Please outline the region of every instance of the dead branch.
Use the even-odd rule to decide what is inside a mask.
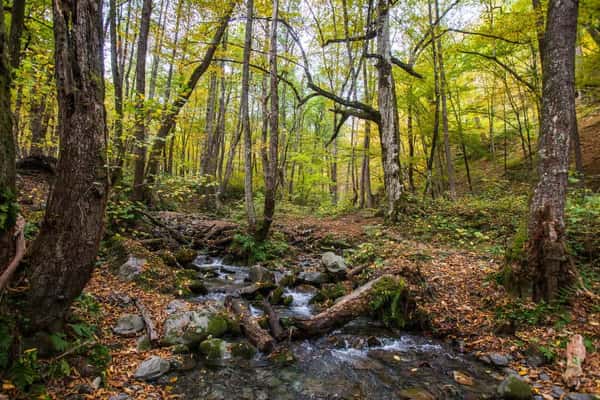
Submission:
[[[145,323],[146,328],[149,340],[151,344],[156,343],[159,339],[159,335],[156,329],[150,313],[148,310],[139,299],[134,299],[134,303],[140,312]]]
[[[230,296],[225,298],[225,306],[229,309],[236,315],[240,322],[242,330],[251,343],[255,345],[261,352],[269,353],[273,350],[275,343],[275,339],[265,330],[260,326],[256,318],[252,317],[248,305],[244,300]]]
[[[18,266],[23,258],[25,254],[26,247],[26,243],[24,234],[25,228],[25,219],[19,214],[15,226],[15,231],[13,237],[17,239],[15,256],[14,257],[0,276],[0,291],[2,291],[8,284],[13,274],[16,270]]]

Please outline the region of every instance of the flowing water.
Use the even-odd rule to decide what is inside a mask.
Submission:
[[[288,347],[293,359],[276,360],[260,353],[251,360],[228,358],[215,363],[201,360],[196,368],[179,376],[176,389],[186,399],[203,399],[212,400],[243,399],[252,400],[366,399],[381,400],[409,398],[418,399],[477,399],[492,398],[497,382],[492,372],[471,358],[459,353],[447,344],[421,336],[389,331],[376,322],[360,317],[341,329],[319,338],[289,343]],[[203,259],[196,264],[200,273],[206,273],[205,283],[211,292],[195,299],[199,302],[222,302],[226,295],[245,285],[248,274],[245,267],[224,265],[220,259]],[[277,307],[278,313],[283,316],[309,316],[315,312],[309,302],[315,291],[305,287],[285,288],[285,294],[293,297],[290,307]],[[460,385],[453,377],[456,370],[473,378],[473,385]],[[252,315],[261,316],[263,312],[257,304],[251,306]]]

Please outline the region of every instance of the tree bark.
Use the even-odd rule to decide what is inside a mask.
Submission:
[[[270,69],[270,104],[269,127],[269,162],[266,169],[265,180],[265,190],[264,211],[263,220],[257,236],[258,240],[263,240],[267,238],[272,222],[275,209],[275,201],[277,186],[278,150],[279,132],[279,104],[278,87],[279,79],[277,73],[277,63],[278,53],[277,49],[278,31],[279,0],[273,0],[273,5],[271,23],[271,29],[269,59]]]
[[[399,134],[396,114],[395,87],[392,72],[390,41],[389,6],[387,1],[379,0],[377,7],[378,11],[377,22],[377,47],[378,61],[376,66],[378,73],[378,102],[381,119],[379,126],[383,161],[384,183],[388,207],[387,216],[390,221],[395,222],[400,210],[403,187],[400,176],[399,143]]]
[[[569,165],[569,151],[570,137],[576,123],[575,96],[575,45],[577,32],[578,0],[550,0],[548,11],[546,32],[544,36],[543,58],[542,124],[539,145],[539,161],[538,165],[539,181],[535,187],[529,213],[527,253],[528,257],[524,276],[532,285],[532,296],[535,301],[555,299],[561,289],[573,283],[576,273],[565,248],[565,228],[564,213]]]
[[[56,78],[59,113],[60,153],[55,184],[49,198],[45,216],[36,239],[28,256],[30,289],[28,293],[26,315],[29,319],[29,329],[45,329],[55,322],[61,321],[73,300],[79,295],[91,276],[103,230],[103,222],[108,190],[108,181],[105,158],[106,134],[104,99],[103,63],[102,0],[53,0]]]
[[[116,152],[111,181],[113,185],[118,181],[122,175],[122,170],[124,161],[125,145],[123,135],[123,71],[119,62],[119,56],[121,49],[117,31],[117,23],[116,0],[109,0],[109,30],[111,49],[111,71],[114,89],[114,105],[115,109],[114,132],[114,139],[116,146]]]
[[[246,22],[242,72],[242,89],[240,102],[241,112],[241,123],[244,139],[244,169],[245,173],[244,180],[244,185],[245,205],[249,231],[254,232],[256,228],[256,217],[253,199],[252,164],[252,140],[250,124],[249,107],[249,91],[250,71],[249,67],[251,51],[252,39],[254,4],[253,0],[247,0]]]
[[[0,111],[0,156],[0,205],[16,202],[16,193],[15,144],[13,133],[13,122],[12,115],[9,111],[11,107],[11,70],[8,45],[4,19],[4,10],[0,9]],[[10,211],[4,226],[0,226],[0,268],[4,268],[8,264],[12,257],[15,250],[15,244],[12,234],[13,228],[16,222],[16,215],[10,215]]]
[[[146,189],[144,183],[144,171],[146,159],[146,114],[145,110],[146,66],[146,60],[150,22],[152,7],[152,0],[144,0],[143,4],[138,42],[136,61],[136,86],[135,119],[135,165],[132,198],[135,201],[140,201],[146,198]]]

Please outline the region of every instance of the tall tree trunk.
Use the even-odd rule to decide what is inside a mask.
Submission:
[[[256,236],[260,240],[265,240],[268,235],[275,211],[275,201],[277,185],[278,151],[279,127],[279,106],[277,64],[278,50],[277,52],[278,30],[279,0],[273,0],[272,10],[271,27],[269,59],[270,71],[270,104],[269,127],[269,162],[266,169],[265,180],[265,189],[264,212],[262,224]]]
[[[44,154],[44,150],[46,131],[43,122],[46,106],[47,99],[40,92],[40,88],[39,84],[33,87],[31,91],[30,117],[31,145],[29,155],[32,156],[41,156]]]
[[[16,190],[15,147],[12,116],[9,111],[11,107],[11,70],[8,45],[4,19],[4,10],[0,8],[0,111],[0,155],[0,206],[9,205],[8,210],[4,211],[4,206],[0,214],[4,222],[0,227],[0,270],[4,268],[9,262],[13,255],[15,247],[12,235],[12,231],[16,221],[16,209],[9,204],[16,205]]]
[[[199,80],[209,67],[215,52],[224,35],[235,4],[228,4],[227,8],[224,14],[220,19],[219,25],[212,39],[200,64],[195,68],[187,82],[166,110],[151,149],[146,172],[147,181],[150,185],[154,180],[154,176],[158,173],[159,160],[162,150],[165,145],[165,140],[175,125],[177,117],[184,106],[188,101]]]
[[[125,146],[123,135],[123,78],[122,69],[118,58],[121,51],[122,51],[117,31],[118,29],[117,23],[116,0],[109,0],[109,30],[111,49],[111,70],[114,89],[114,106],[115,110],[114,131],[114,140],[116,144],[116,154],[114,164],[115,169],[111,177],[112,184],[117,183],[122,175],[122,171],[124,162]]]
[[[439,133],[439,119],[440,97],[440,89],[438,67],[437,46],[431,46],[432,52],[434,79],[435,105],[434,112],[434,118],[431,148],[427,160],[427,172],[424,194],[425,192],[425,196],[430,188],[433,197],[433,166]],[[436,37],[436,30],[433,21],[433,16],[431,0],[428,0],[428,9],[430,32],[431,37]]]
[[[390,39],[389,6],[387,1],[379,0],[377,6],[378,10],[377,23],[377,47],[378,61],[376,66],[378,73],[378,102],[381,119],[379,127],[383,160],[384,182],[388,208],[387,216],[390,221],[396,221],[400,206],[403,189],[400,174],[399,145],[399,135],[397,122],[395,96],[395,87],[392,74]]]
[[[245,173],[244,180],[244,184],[245,204],[249,231],[254,232],[256,228],[256,217],[253,196],[252,167],[252,141],[249,110],[249,94],[250,72],[249,66],[251,53],[252,39],[254,5],[253,0],[247,0],[246,27],[244,46],[242,74],[242,89],[240,102],[241,112],[241,123],[244,139],[244,169]]]
[[[553,60],[544,64],[543,73],[542,112],[542,133],[539,144],[539,161],[538,165],[539,181],[535,187],[529,213],[527,253],[528,259],[525,267],[525,278],[533,285],[532,296],[534,300],[550,300],[558,295],[560,289],[568,286],[574,281],[576,272],[569,259],[565,246],[565,228],[564,213],[569,165],[569,152],[570,136],[577,122],[575,106],[575,75],[574,70],[577,29],[578,0],[550,0],[548,8],[547,27],[544,39],[543,60]]]
[[[25,10],[25,0],[14,0],[11,12],[11,22],[8,45],[9,45],[9,53],[10,65],[13,70],[18,69],[21,59],[21,40],[24,26]]]
[[[133,186],[132,199],[138,201],[144,200],[146,197],[144,181],[144,171],[146,159],[146,121],[145,103],[146,73],[146,60],[150,22],[152,7],[152,0],[144,0],[143,4],[139,36],[138,41],[136,67],[136,93],[135,116],[135,137],[136,141],[135,154],[135,166]]]
[[[103,221],[108,191],[108,180],[105,158],[106,138],[103,68],[102,0],[53,1],[55,52],[55,62],[59,115],[60,153],[55,184],[50,194],[46,211],[39,233],[32,246],[28,259],[30,265],[27,315],[30,329],[45,329],[62,320],[73,300],[79,295],[91,276],[103,230]]]

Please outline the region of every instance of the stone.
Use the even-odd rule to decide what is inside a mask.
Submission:
[[[566,400],[600,400],[600,394],[582,393],[570,393],[566,396]]]
[[[540,373],[539,378],[542,381],[550,381],[550,376],[545,373]]]
[[[312,285],[319,286],[325,283],[329,282],[329,278],[326,273],[320,272],[312,272],[301,272],[298,276],[298,282],[307,284]]]
[[[181,300],[176,299],[169,302],[166,308],[167,315],[168,314],[172,314],[178,311],[180,311],[188,309],[188,304],[185,302]]]
[[[453,377],[456,382],[462,385],[471,386],[474,384],[473,378],[465,373],[464,373],[460,371],[453,371]]]
[[[169,361],[157,356],[151,356],[140,364],[134,374],[134,378],[147,381],[154,380],[165,374],[169,371],[170,367]]]
[[[290,287],[294,285],[296,281],[296,275],[290,272],[285,272],[281,277],[278,282],[277,282],[279,286],[284,287]]]
[[[116,325],[112,329],[115,334],[122,336],[132,336],[136,334],[144,329],[145,325],[144,321],[142,317],[136,314],[123,314],[119,319]]]
[[[208,290],[204,284],[201,280],[193,280],[188,286],[188,288],[192,294],[199,295],[204,295],[208,294]]]
[[[275,283],[275,276],[273,272],[259,265],[256,265],[249,268],[249,279],[251,282],[258,283],[258,282],[263,283]]]
[[[321,259],[321,265],[324,267],[325,271],[334,277],[338,278],[342,278],[346,275],[347,267],[345,263],[343,257],[339,256],[332,252],[327,252],[322,254]]]
[[[245,359],[249,360],[253,358],[257,351],[255,347],[250,344],[246,342],[241,342],[231,345],[231,352],[234,357],[239,358]]]
[[[111,396],[109,399],[110,400],[131,400],[131,397],[125,393],[119,393],[119,394]]]
[[[201,353],[205,355],[209,360],[218,360],[224,358],[228,351],[227,347],[227,343],[221,339],[214,338],[212,339],[208,339],[202,342],[199,347]]]
[[[95,390],[99,389],[102,383],[102,378],[99,376],[93,380],[91,385],[94,390]]]
[[[498,353],[492,353],[488,355],[488,356],[492,364],[499,367],[504,367],[508,366],[510,361],[508,357],[506,355]]]
[[[228,329],[228,322],[226,318],[219,314],[212,314],[208,312],[192,311],[181,311],[169,315],[165,321],[164,326],[163,343],[167,345],[172,345],[181,344],[191,346],[201,342],[210,336],[217,337],[222,336]]]
[[[407,388],[409,389],[404,389],[399,392],[400,399],[413,400],[435,400],[434,396],[426,390],[422,388]]]
[[[530,400],[533,395],[531,386],[517,375],[509,375],[504,379],[498,387],[497,392],[500,399],[509,400]]]
[[[196,251],[190,248],[185,247],[181,247],[175,254],[175,257],[177,261],[180,265],[185,267],[192,263],[196,259],[197,255]]]
[[[551,390],[551,395],[555,398],[561,398],[565,393],[564,389],[558,386],[553,386]]]
[[[119,267],[118,275],[121,280],[127,281],[131,281],[144,271],[144,267],[147,263],[147,260],[143,258],[138,258],[134,256],[130,255],[127,261]]]
[[[146,334],[141,336],[136,340],[136,350],[139,352],[147,351],[151,348],[151,344],[149,339],[147,335]]]

